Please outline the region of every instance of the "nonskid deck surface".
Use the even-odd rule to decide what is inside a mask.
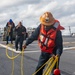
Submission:
[[[61,75],[75,75],[75,46],[74,48],[75,44],[75,40],[74,42],[75,38],[70,38],[72,37],[68,38],[70,37],[65,38],[67,37],[63,38],[64,44],[63,42],[64,46],[64,51],[61,57],[60,64]],[[36,66],[37,66],[40,54],[40,49],[39,49],[37,41],[35,41],[27,47],[24,52],[24,56],[23,59],[24,57],[23,65],[24,75],[31,75],[35,72]],[[12,75],[12,59],[11,61],[6,55],[6,50],[7,46],[4,41],[0,41],[0,75]],[[18,57],[14,59],[14,69],[13,73],[15,73],[13,75],[21,75],[21,55],[18,56]],[[14,56],[20,53],[22,51],[17,51],[15,50],[15,46],[14,43],[12,47],[8,47],[8,53],[11,57],[12,55],[12,49],[14,52]]]

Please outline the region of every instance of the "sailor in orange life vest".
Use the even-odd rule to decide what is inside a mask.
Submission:
[[[63,44],[62,34],[60,30],[63,30],[65,28],[61,26],[58,20],[55,19],[51,13],[52,12],[46,12],[40,17],[40,21],[41,23],[36,29],[33,33],[26,41],[25,45],[23,47],[24,49],[35,40],[38,40],[39,46],[41,49],[41,53],[38,64],[36,70],[38,70],[49,58],[53,56],[54,58],[57,54],[58,57],[60,57],[63,51],[63,46],[62,42]],[[40,69],[39,73],[38,71],[36,75],[42,75],[43,73],[44,66],[42,69]]]

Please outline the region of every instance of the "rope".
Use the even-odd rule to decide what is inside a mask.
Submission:
[[[57,60],[56,67],[57,68],[59,68],[58,64],[58,60],[59,58],[57,57],[59,56],[55,56],[58,58]]]
[[[58,63],[58,57],[56,55],[55,59],[51,65],[47,70],[45,74],[42,75],[50,75],[56,63],[57,61]]]
[[[44,75],[50,75],[55,64],[56,64],[56,67],[58,67],[58,57],[56,55],[55,59],[52,57],[45,63],[36,71],[31,75],[34,75],[46,65],[47,65],[47,66],[43,74]],[[24,57],[23,59],[24,53],[24,48],[21,53],[17,54],[18,55],[14,56],[14,52],[12,50],[12,56],[11,58],[8,54],[8,46],[12,46],[13,45],[8,45],[6,49],[6,56],[10,59],[12,60],[12,74],[10,75],[14,75],[14,59],[16,58],[21,54],[21,75],[24,75],[24,71],[23,67]],[[56,63],[57,61],[57,65]]]
[[[10,59],[12,60],[18,57],[21,53],[20,53],[15,56],[10,57],[8,53],[8,46],[10,46],[11,48],[12,44],[8,44],[10,45],[7,45],[6,52],[6,56]],[[13,50],[12,51],[13,53]]]
[[[23,63],[24,61],[24,50],[23,48],[21,55],[22,53],[21,58],[21,75],[24,75]]]
[[[48,63],[46,68],[43,74],[44,75],[46,75],[46,73],[50,67],[53,61],[54,61],[54,57],[51,61],[49,59],[49,63]]]
[[[10,75],[14,75],[14,59],[12,59],[12,74]],[[14,54],[12,51],[12,56],[13,58]]]
[[[53,57],[51,57],[47,62],[42,65],[39,69],[32,74],[33,75],[34,75],[40,70],[47,64],[51,61],[53,61]]]
[[[55,66],[56,62],[57,62],[58,62],[58,57],[56,55],[55,59],[52,57],[45,63],[36,71],[31,75],[34,75],[46,65],[47,65],[46,69],[44,71],[43,75],[50,75],[52,71],[54,66]],[[57,63],[57,67],[58,67],[58,63]]]
[[[10,59],[12,60],[12,71],[11,75],[14,75],[14,59],[16,58],[21,54],[21,75],[24,75],[23,63],[24,59],[23,57],[24,55],[24,48],[21,53],[17,54],[18,55],[14,56],[14,53],[12,49],[12,56],[10,57],[8,53],[8,46],[12,47],[12,44],[8,44],[10,45],[7,45],[6,52],[6,56]]]
[[[14,58],[12,58],[14,55],[13,50],[12,53],[12,57],[9,56],[8,53],[8,46],[13,47],[12,46],[14,45],[10,44],[8,45],[7,44],[6,53],[7,57],[12,60],[12,71],[11,75],[14,75]]]

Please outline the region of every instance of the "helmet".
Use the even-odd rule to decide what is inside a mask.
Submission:
[[[60,75],[60,70],[59,69],[55,69],[53,73],[53,75]]]
[[[52,12],[45,12],[40,18],[41,25],[42,24],[48,26],[53,25],[55,21],[55,20],[52,14],[50,13]]]
[[[9,21],[11,24],[13,22],[11,18]]]

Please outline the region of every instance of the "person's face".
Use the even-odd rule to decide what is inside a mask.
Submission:
[[[10,22],[8,22],[8,25],[10,25]]]
[[[18,25],[21,26],[22,24],[20,21]]]
[[[8,22],[8,26],[11,26],[10,22],[9,24]]]

